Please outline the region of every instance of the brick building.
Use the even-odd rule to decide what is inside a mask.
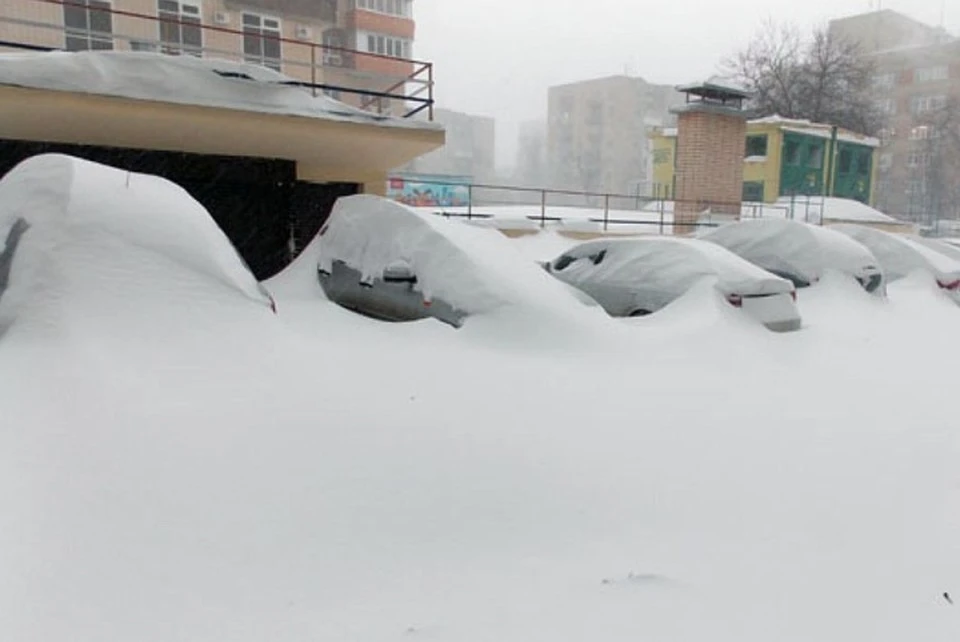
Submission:
[[[875,65],[876,108],[884,115],[886,124],[881,133],[881,147],[878,159],[876,207],[884,212],[913,221],[932,223],[936,218],[955,218],[960,216],[960,194],[955,185],[955,177],[960,170],[960,41],[940,28],[927,25],[890,9],[833,20],[829,27],[832,34],[858,42],[864,53]]]

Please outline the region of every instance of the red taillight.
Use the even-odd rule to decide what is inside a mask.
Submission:
[[[728,303],[735,307],[742,307],[742,299],[741,295],[735,294],[728,294],[727,299]]]
[[[796,290],[792,290],[790,293],[792,299],[795,301],[797,300],[797,295]]]
[[[423,302],[424,307],[429,307],[432,305],[432,301],[424,299]]]
[[[960,280],[955,280],[951,282],[947,283],[938,280],[938,285],[943,289],[950,291],[955,291],[960,290]]]

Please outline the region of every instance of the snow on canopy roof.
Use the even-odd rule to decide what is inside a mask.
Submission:
[[[419,211],[392,200],[372,195],[359,194],[338,199],[318,242],[319,267],[329,270],[336,259],[360,271],[364,278],[380,278],[385,268],[399,261],[409,264],[417,278],[416,288],[427,298],[440,299],[469,314],[488,312],[508,305],[569,306],[571,298],[567,289],[534,263],[528,260],[498,231],[480,228]]]
[[[903,225],[903,222],[868,205],[853,199],[834,197],[825,197],[821,198],[810,198],[809,203],[809,212],[811,219],[816,220],[822,217],[824,221],[866,222]],[[808,208],[808,200],[792,199],[788,197],[781,197],[776,204],[789,208],[792,204],[797,214],[806,212]]]
[[[765,124],[776,125],[787,131],[828,138],[832,135],[830,124],[813,122],[807,119],[788,118],[776,114],[747,121],[749,125],[761,125]],[[838,132],[838,140],[874,147],[879,146],[880,142],[877,138],[862,135],[846,129],[840,128]]]
[[[96,296],[110,297],[110,305],[135,298],[139,293],[156,299],[161,291],[176,298],[180,305],[190,306],[214,297],[240,295],[264,304],[268,297],[208,212],[179,186],[158,177],[132,173],[60,154],[43,154],[21,162],[0,180],[0,240],[20,218],[29,225],[15,252],[8,287],[0,299],[0,327],[10,326],[26,307],[51,303],[61,309],[67,301],[78,301],[78,307],[92,307],[85,301]]]
[[[223,60],[142,52],[86,51],[82,52],[37,52],[0,54],[0,85],[14,86],[244,111],[361,123],[373,123],[393,127],[438,129],[441,125],[421,120],[387,117],[358,109],[324,95],[313,96],[303,88],[281,84],[294,80],[265,67]]]
[[[833,269],[855,275],[861,274],[865,267],[877,267],[878,261],[866,247],[839,232],[787,219],[765,218],[731,223],[703,233],[698,238],[715,243],[733,252],[739,256],[764,269],[798,276],[811,283],[820,279],[826,270]]]
[[[939,278],[943,277],[956,278],[960,275],[960,261],[955,260],[914,240],[907,236],[890,233],[873,228],[854,224],[839,224],[830,227],[851,237],[867,247],[879,261],[888,281],[893,281],[907,276],[914,271],[920,270],[932,273]]]
[[[588,270],[570,271],[563,279],[573,284],[599,280],[616,287],[627,287],[637,282],[637,275],[641,274],[645,283],[654,287],[661,285],[665,289],[675,289],[678,283],[688,287],[697,279],[716,276],[720,285],[735,291],[745,284],[763,283],[772,286],[777,291],[791,291],[792,284],[753,265],[720,246],[702,240],[676,237],[644,237],[639,238],[599,239],[582,243],[566,251],[562,255],[580,259],[593,257],[603,250],[607,252],[598,264]]]

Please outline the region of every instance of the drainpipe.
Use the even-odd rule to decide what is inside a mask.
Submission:
[[[831,127],[831,136],[828,157],[827,174],[824,181],[823,191],[825,196],[833,196],[835,185],[835,157],[837,149],[838,127],[835,125]]]

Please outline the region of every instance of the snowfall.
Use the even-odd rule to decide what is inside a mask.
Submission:
[[[316,280],[317,243],[266,286],[277,301],[277,315],[258,296],[255,282],[202,207],[166,181],[53,156],[30,160],[0,182],[0,242],[18,216],[31,223],[17,248],[0,311],[0,639],[24,641],[259,642],[431,640],[457,642],[605,641],[954,642],[960,638],[960,601],[960,478],[955,347],[960,311],[921,273],[891,284],[886,301],[871,297],[837,275],[801,292],[802,331],[776,335],[748,322],[705,285],[649,318],[615,320],[576,301],[538,295],[471,317],[459,331],[432,320],[393,325],[359,317],[325,300]],[[554,234],[510,240],[495,231],[444,220],[480,238],[491,262],[528,267],[534,258],[551,258],[570,241]]]

